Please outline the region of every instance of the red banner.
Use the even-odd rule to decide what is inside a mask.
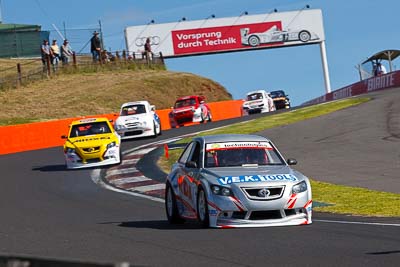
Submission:
[[[202,53],[222,51],[228,50],[247,49],[252,46],[258,46],[262,47],[279,45],[283,44],[283,38],[274,38],[273,31],[281,31],[282,28],[281,21],[275,21],[273,22],[258,23],[216,27],[191,29],[171,31],[174,51],[174,55],[185,54]],[[247,37],[252,35],[256,36],[254,39],[256,43],[250,44]]]

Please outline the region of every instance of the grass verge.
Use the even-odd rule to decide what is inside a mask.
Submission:
[[[365,216],[400,217],[400,209],[396,208],[400,206],[400,194],[389,193],[371,190],[355,187],[345,186],[327,183],[312,180],[313,201],[331,204],[330,206],[316,207],[313,210],[318,211]],[[303,108],[289,112],[270,116],[243,123],[234,124],[228,127],[223,128],[199,134],[199,136],[204,135],[237,133],[248,134],[264,130],[270,128],[285,125],[320,116],[342,109],[369,101],[371,99],[365,98],[354,98],[313,106]],[[182,150],[177,148],[176,150],[169,151],[169,157],[168,161],[165,157],[160,158],[158,162],[159,167],[165,172],[169,172],[172,165],[178,158]],[[188,142],[192,138],[188,138],[178,141],[182,143]]]

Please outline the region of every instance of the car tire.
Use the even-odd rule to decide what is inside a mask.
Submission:
[[[303,42],[307,42],[310,41],[311,37],[311,36],[310,32],[303,30],[304,31],[300,31],[298,36],[299,40]]]
[[[209,215],[207,200],[207,197],[205,192],[203,188],[200,185],[197,197],[197,217],[199,222],[202,227],[207,228],[210,226]]]
[[[157,128],[155,122],[153,122],[153,136],[154,138],[158,136],[157,132]]]
[[[168,181],[166,185],[165,196],[165,205],[166,213],[168,221],[172,224],[177,224],[182,223],[185,221],[179,216],[179,212],[177,206],[175,193],[174,193],[172,188],[169,182]]]
[[[201,119],[200,123],[204,123],[206,119],[205,117],[204,119],[204,114],[202,111],[201,115]]]
[[[212,122],[212,116],[211,111],[208,111],[207,120],[208,122]]]
[[[259,37],[258,37],[254,35],[253,35],[249,37],[248,40],[249,45],[253,47],[256,47],[260,45],[260,41]]]
[[[162,135],[161,122],[159,125],[159,130],[160,128],[158,135]]]

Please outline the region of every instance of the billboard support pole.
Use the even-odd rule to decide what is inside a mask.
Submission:
[[[331,91],[330,81],[327,60],[326,52],[325,41],[323,41],[319,43],[320,45],[320,50],[322,63],[324,78],[325,83],[325,87],[326,93],[330,93]]]

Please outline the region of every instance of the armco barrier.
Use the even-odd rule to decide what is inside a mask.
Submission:
[[[304,103],[301,105],[313,105],[329,101],[336,100],[349,97],[363,94],[368,93],[374,91],[392,88],[400,86],[400,71],[395,71],[387,74],[371,78],[358,82],[346,87],[341,88],[332,92],[311,100]]]
[[[25,151],[61,146],[65,141],[60,136],[68,134],[68,126],[73,120],[82,119],[83,117],[73,118],[33,123],[0,127],[0,155]],[[242,100],[232,100],[230,101],[225,101],[210,103],[209,104],[213,116],[213,120],[220,120],[233,118],[241,116],[241,111]],[[172,109],[166,109],[164,110],[158,110],[157,113],[160,118],[163,131],[164,130],[170,129],[168,114]],[[115,120],[117,118],[116,114],[102,114],[104,115],[86,116],[86,118],[93,117],[106,117],[111,120]]]

